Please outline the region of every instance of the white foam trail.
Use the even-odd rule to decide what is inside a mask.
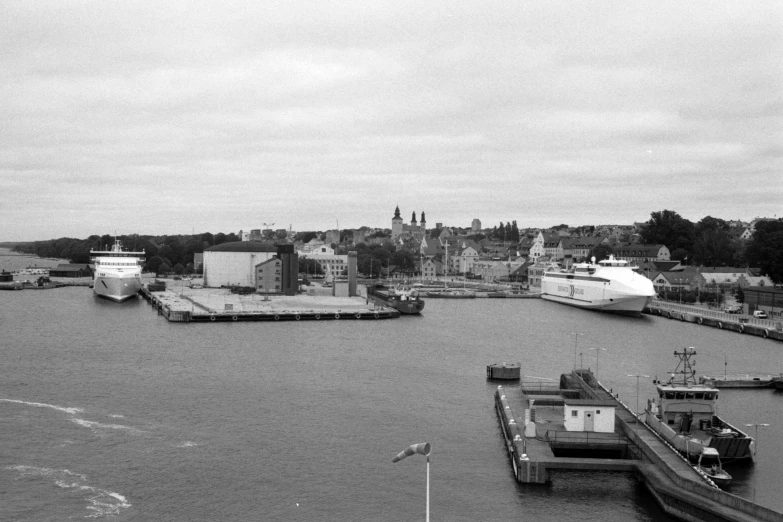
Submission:
[[[18,471],[25,476],[52,476],[56,475],[61,476],[66,476],[77,477],[82,480],[86,480],[86,476],[81,474],[75,473],[68,470],[56,470],[48,468],[34,466],[20,465],[9,466],[5,469],[10,469]]]
[[[91,504],[85,508],[93,513],[84,518],[95,518],[118,514],[122,508],[127,508],[132,506],[123,495],[84,484],[88,481],[86,476],[66,469],[60,470],[33,466],[18,465],[5,468],[19,471],[23,476],[33,476],[52,477],[57,486],[66,489],[73,489],[84,492],[89,495],[84,499]]]
[[[186,441],[184,442],[179,444],[175,447],[181,448],[194,447],[198,445],[194,442],[190,441]]]
[[[50,408],[59,411],[65,412],[72,415],[74,414],[83,412],[84,410],[80,408],[70,408],[53,405],[44,403],[30,402],[18,400],[10,399],[0,399],[0,402],[6,402],[25,405],[46,408]]]
[[[89,421],[79,418],[75,418],[71,421],[79,425],[93,429],[104,429],[127,430],[133,432],[140,432],[143,431],[133,427],[117,424],[105,424],[93,421]]]

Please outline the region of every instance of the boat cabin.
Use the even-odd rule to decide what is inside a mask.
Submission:
[[[692,426],[703,430],[711,426],[713,417],[716,413],[716,403],[718,396],[718,389],[705,384],[656,384],[658,395],[658,404],[651,402],[651,411],[657,414],[663,423],[684,432],[690,432]]]
[[[706,430],[712,427],[713,418],[716,414],[716,405],[718,397],[718,389],[707,383],[697,383],[695,378],[696,372],[690,358],[695,355],[696,351],[692,348],[686,348],[681,352],[675,351],[674,355],[680,359],[678,366],[667,383],[655,381],[658,397],[658,405],[654,401],[648,402],[648,409],[658,417],[663,424],[688,434],[694,429]]]

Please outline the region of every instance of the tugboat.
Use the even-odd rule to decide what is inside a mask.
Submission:
[[[649,399],[645,414],[645,422],[654,430],[663,437],[679,452],[691,461],[696,461],[704,448],[714,448],[723,462],[752,462],[754,439],[717,415],[717,402],[719,390],[707,382],[701,384],[696,381],[694,365],[689,359],[697,353],[692,347],[679,352],[675,350],[674,355],[679,358],[678,366],[668,382],[655,381],[658,397],[658,403]]]
[[[367,286],[367,292],[368,298],[381,302],[388,306],[393,307],[403,314],[420,314],[424,307],[424,302],[419,296],[417,291],[406,285],[399,285],[392,288],[387,286],[378,284],[379,285]]]

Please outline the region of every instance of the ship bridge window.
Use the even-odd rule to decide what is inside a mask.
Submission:
[[[694,399],[695,397],[695,396],[694,392],[686,392],[685,397],[685,399]]]
[[[668,399],[674,399],[675,397],[675,393],[673,392],[666,392],[665,394],[665,398]]]
[[[704,393],[698,392],[696,393],[695,394],[695,399],[699,400],[703,400],[704,398]]]
[[[676,392],[675,397],[677,400],[681,400],[685,399],[685,393],[683,392]]]

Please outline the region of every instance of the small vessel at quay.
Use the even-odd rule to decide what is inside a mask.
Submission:
[[[375,300],[380,301],[389,306],[396,309],[403,314],[419,314],[423,310],[425,302],[419,296],[417,290],[405,285],[400,285],[393,287],[388,287],[384,285],[367,286],[367,295]]]
[[[594,256],[591,262],[576,263],[567,270],[550,270],[543,273],[541,281],[541,297],[546,300],[593,310],[640,315],[645,306],[651,302],[656,293],[652,281],[634,271],[626,260],[619,260],[610,255],[608,259],[596,263]]]
[[[724,488],[730,484],[732,476],[723,469],[718,452],[715,448],[705,447],[699,455],[698,466],[717,486]]]
[[[145,256],[145,251],[135,252],[123,250],[120,240],[116,240],[111,250],[100,251],[90,250],[91,261],[95,264],[94,271],[93,289],[95,294],[117,302],[121,302],[137,294],[142,287],[141,271]]]
[[[696,354],[694,348],[684,348],[682,352],[674,351],[674,355],[680,359],[678,365],[668,382],[655,381],[658,397],[649,401],[645,413],[645,423],[666,440],[679,452],[692,461],[696,460],[705,448],[714,448],[723,462],[745,461],[751,463],[753,456],[754,439],[717,415],[717,403],[719,390],[707,382],[700,383],[696,382],[694,364],[689,359]]]

